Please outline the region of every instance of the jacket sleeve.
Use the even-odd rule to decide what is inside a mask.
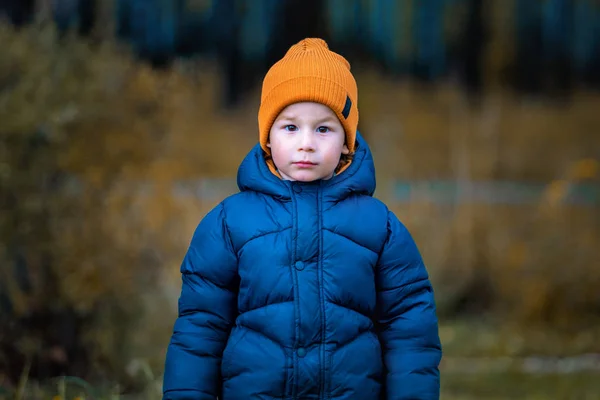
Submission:
[[[383,354],[386,373],[385,388],[382,398],[386,400],[438,400],[440,395],[440,386],[439,365],[442,354],[438,330],[438,323],[433,291],[428,274],[414,240],[406,228],[393,213],[388,211],[388,237],[379,258],[377,278],[377,322]]]
[[[237,308],[237,261],[225,223],[223,203],[205,216],[196,229],[181,266],[182,287],[178,305],[178,315],[167,351],[163,384],[163,400],[215,400],[220,393],[220,371],[222,354],[234,320]]]

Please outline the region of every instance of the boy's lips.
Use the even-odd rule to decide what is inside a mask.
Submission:
[[[299,167],[303,167],[306,168],[311,167],[316,165],[318,164],[308,161],[297,161],[299,162],[294,162],[293,164]]]

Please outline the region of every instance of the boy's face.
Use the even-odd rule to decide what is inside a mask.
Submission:
[[[350,153],[345,143],[345,132],[339,120],[332,110],[323,104],[311,102],[294,103],[285,108],[278,116],[270,130],[269,141],[267,145],[271,150],[273,161],[283,179],[286,180],[307,182],[322,179],[330,179],[339,163],[341,155]]]

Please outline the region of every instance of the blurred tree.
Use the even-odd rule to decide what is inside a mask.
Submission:
[[[17,26],[21,26],[25,24],[30,22],[32,18],[35,6],[35,0],[0,0],[0,17],[6,15],[11,22]]]
[[[409,2],[399,2],[392,0],[375,0],[370,2],[370,8],[365,10],[369,17],[368,31],[368,35],[370,55],[376,62],[382,66],[385,72],[396,75],[407,72],[408,59],[402,59],[402,42],[407,39],[403,34],[405,31],[403,24],[398,24],[397,20],[407,20],[406,15],[410,6]]]
[[[323,22],[327,29],[327,36],[332,46],[336,48],[350,59],[355,59],[363,52],[368,38],[366,34],[367,29],[366,18],[368,14],[364,8],[364,0],[325,0],[323,8],[324,12]]]
[[[600,5],[597,1],[591,0],[580,0],[573,3],[575,19],[573,35],[574,39],[572,54],[575,71],[579,80],[596,88],[600,88]]]
[[[543,77],[544,86],[548,95],[557,96],[562,98],[566,97],[570,94],[572,85],[572,74],[571,70],[572,60],[570,49],[573,42],[574,4],[573,0],[546,0],[542,7],[542,28],[543,54],[544,68],[539,72]]]
[[[58,29],[62,32],[72,29],[76,29],[81,36],[86,36],[91,33],[96,21],[96,0],[52,0],[52,5],[53,17]]]
[[[323,0],[284,0],[282,19],[280,27],[280,41],[275,41],[273,50],[275,58],[281,58],[290,46],[307,37],[325,37],[326,31],[323,27]],[[277,17],[277,14],[272,17]]]
[[[213,3],[210,23],[215,52],[223,70],[223,97],[222,104],[226,107],[231,107],[237,104],[242,94],[242,87],[243,81],[242,77],[244,68],[239,42],[239,38],[243,15],[244,7],[240,0],[221,0]]]
[[[185,12],[185,0],[179,0],[118,0],[116,11],[117,17],[117,36],[131,42],[136,53],[141,59],[149,61],[155,67],[167,67],[176,55]]]
[[[479,100],[483,90],[483,69],[485,48],[488,40],[488,33],[487,22],[489,17],[486,13],[483,0],[467,0],[467,14],[465,23],[460,36],[460,48],[459,52],[461,61],[460,75],[460,79],[473,104],[480,104]]]
[[[522,92],[528,94],[537,94],[541,93],[542,87],[541,76],[540,72],[543,67],[543,42],[541,26],[540,0],[516,0],[515,14],[516,32],[514,45],[516,49],[513,62],[514,82],[517,89]]]
[[[443,24],[444,0],[421,0],[416,3],[413,16],[414,44],[415,51],[412,62],[412,69],[413,73],[417,78],[426,82],[433,82],[440,78],[446,71],[446,52],[443,31]]]

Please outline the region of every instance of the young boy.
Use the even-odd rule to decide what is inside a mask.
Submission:
[[[381,399],[439,399],[439,368],[441,350],[433,292],[418,249],[407,230],[381,201],[374,199],[375,177],[373,158],[367,145],[358,132],[357,86],[345,58],[329,50],[324,40],[308,38],[291,47],[285,56],[271,68],[264,79],[259,114],[259,142],[243,161],[238,172],[239,193],[224,200],[201,220],[181,267],[183,282],[177,319],[167,354],[163,388],[165,400],[332,399],[376,400]]]

